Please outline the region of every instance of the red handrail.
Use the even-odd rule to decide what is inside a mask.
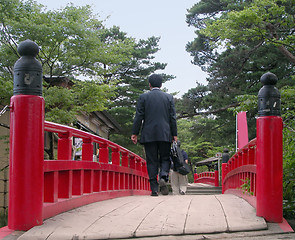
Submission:
[[[194,183],[200,183],[209,184],[217,187],[218,185],[219,187],[218,175],[218,171],[212,172],[210,172],[206,171],[208,172],[204,172],[197,174],[196,172],[194,175]]]
[[[222,193],[229,193],[237,195],[243,198],[249,202],[252,206],[256,207],[256,139],[253,139],[246,145],[238,151],[231,157],[227,163],[222,163]]]
[[[44,131],[58,133],[59,139],[58,138],[57,160],[44,160],[44,198],[43,219],[45,219],[73,208],[98,201],[123,196],[145,194],[149,194],[150,190],[146,165],[146,161],[139,156],[117,144],[96,135],[63,125],[45,121]],[[72,153],[72,136],[83,139],[82,150],[82,157],[81,161],[73,160]],[[99,155],[98,162],[93,160],[93,143],[99,144]]]

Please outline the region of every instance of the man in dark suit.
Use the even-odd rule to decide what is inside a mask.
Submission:
[[[150,185],[152,192],[152,196],[158,196],[158,189],[160,184],[160,192],[164,195],[168,195],[168,189],[166,184],[168,180],[170,168],[170,157],[171,141],[177,141],[177,131],[176,116],[173,98],[172,95],[162,92],[160,89],[162,85],[162,75],[154,74],[149,77],[149,83],[151,91],[140,95],[136,108],[136,114],[134,120],[131,138],[135,145],[137,142],[137,137],[141,128],[141,134],[140,143],[144,145],[146,154],[147,168],[149,176]],[[158,184],[157,177],[160,168],[159,180]]]

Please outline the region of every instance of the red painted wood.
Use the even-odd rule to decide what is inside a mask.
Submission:
[[[120,165],[120,153],[118,148],[113,148],[112,151],[112,164],[115,165]]]
[[[59,171],[58,178],[58,198],[71,198],[72,196],[72,170],[65,170],[63,171]]]
[[[102,163],[108,163],[109,161],[109,153],[108,144],[106,143],[102,143],[104,144],[100,144],[99,147],[99,162]]]
[[[59,137],[58,142],[58,154],[57,159],[60,160],[71,160],[72,158],[72,133],[70,132],[67,132],[63,133],[59,133],[58,136]]]
[[[282,118],[277,116],[268,116],[266,117],[259,117],[257,120],[257,215],[263,217],[270,222],[283,222],[283,140],[282,133],[283,125]]]
[[[84,170],[84,189],[83,193],[92,193],[93,191],[93,187],[94,177],[93,170]]]
[[[52,172],[45,172],[44,175],[44,186],[46,186],[46,188],[44,188],[44,202],[56,202],[58,198],[58,172],[54,171],[50,171]]]
[[[84,170],[80,170],[80,169],[78,170],[73,170],[73,180],[72,191],[72,195],[82,195],[84,191]]]
[[[49,160],[41,161],[42,165],[41,172],[42,181],[37,182],[42,184],[42,199],[43,197],[43,183],[44,185],[44,200],[46,201],[39,212],[41,215],[41,224],[43,219],[71,209],[80,206],[93,202],[122,196],[150,194],[150,190],[145,160],[124,148],[103,138],[69,127],[44,121],[45,130],[58,133],[59,137],[58,148],[58,160]],[[72,155],[72,137],[83,138],[82,153],[82,161],[73,160]],[[93,162],[93,143],[99,143],[99,162]],[[132,168],[129,167],[129,159],[132,159],[131,164]],[[43,158],[43,147],[40,151]],[[35,189],[29,192],[37,192]],[[108,153],[111,149],[111,154]]]
[[[8,228],[16,230],[27,230],[34,226],[42,224],[42,209],[44,194],[43,190],[44,180],[43,164],[44,150],[44,100],[41,96],[25,95],[16,95],[11,98],[10,121],[10,155],[9,178],[9,197],[8,220]]]
[[[83,139],[82,150],[82,161],[93,161],[93,146],[92,139],[90,138],[85,138]]]
[[[216,171],[214,173],[214,178],[215,182],[214,180],[215,187],[218,187],[219,185],[219,173],[220,172]]]
[[[44,203],[43,214],[43,219],[46,219],[66,211],[85,205],[96,202],[110,199],[120,197],[138,195],[149,195],[151,191],[139,190],[131,190],[125,191],[127,190],[123,191],[111,191],[101,192],[90,194],[85,194],[81,196],[74,196],[70,199],[61,199],[56,203]]]

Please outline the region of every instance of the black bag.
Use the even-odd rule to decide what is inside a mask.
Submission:
[[[174,168],[175,171],[183,175],[186,175],[191,171],[189,165],[184,161],[182,153],[180,148],[177,144],[176,142],[173,142],[171,150],[171,156]]]
[[[177,169],[177,172],[183,175],[187,175],[191,171],[189,166],[185,161],[182,166]]]

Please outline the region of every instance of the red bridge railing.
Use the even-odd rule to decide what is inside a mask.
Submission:
[[[26,230],[43,223],[43,219],[82,205],[101,200],[122,196],[150,193],[146,163],[142,158],[118,145],[100,137],[69,127],[44,121],[45,103],[42,94],[42,66],[35,58],[39,51],[39,47],[29,39],[18,45],[18,51],[21,57],[14,66],[14,94],[10,102],[10,158],[8,228],[15,230]],[[278,90],[273,87],[277,80],[272,74],[268,73],[261,80],[264,86],[259,92],[259,117],[257,121],[257,139],[255,148],[255,142],[251,142],[232,157],[223,169],[223,178],[224,192],[235,191],[241,191],[241,188],[248,189],[252,200],[256,195],[256,203],[257,215],[264,217],[267,221],[282,222],[282,119],[279,115],[280,100]],[[58,147],[57,160],[44,160],[44,131],[58,133]],[[72,137],[82,138],[82,161],[72,160]],[[93,161],[93,143],[99,144],[99,158],[97,163]],[[275,92],[272,96],[269,92]]]
[[[203,183],[212,185],[217,187],[218,185],[219,187],[219,178],[218,171],[214,171],[216,172],[204,172],[197,174],[196,172],[194,175],[194,183]]]
[[[256,182],[257,184],[256,177],[256,139],[254,139],[237,152],[229,159],[228,163],[222,163],[222,193],[229,193],[237,195],[247,200],[250,204],[256,208]]]
[[[260,116],[256,122],[256,132],[257,138],[251,141],[231,157],[227,163],[222,163],[222,185],[223,193],[230,193],[235,194],[247,200],[251,205],[255,207],[257,216],[263,217],[270,222],[277,222],[279,223],[283,221],[283,168],[282,133],[283,125],[282,118],[278,116]]]
[[[37,225],[41,225],[44,219],[76,207],[97,201],[116,197],[139,194],[150,194],[146,164],[142,158],[126,149],[110,141],[86,132],[66,126],[44,121],[45,115],[45,102],[42,96],[42,65],[36,58],[40,47],[29,39],[19,44],[17,50],[21,57],[14,66],[14,84],[13,95],[10,102],[10,153],[8,226],[13,230],[27,230]],[[57,160],[44,160],[44,131],[58,133]],[[72,145],[73,137],[79,138],[83,140],[81,161],[72,160]],[[93,161],[94,143],[99,146],[99,155],[98,162]]]
[[[44,198],[43,219],[45,219],[73,208],[98,201],[123,196],[149,194],[150,192],[146,165],[146,161],[137,155],[122,147],[110,141],[89,133],[76,129],[58,124],[45,121],[45,131],[58,133],[58,138],[57,160],[44,160]],[[81,138],[83,142],[82,147],[82,161],[72,160],[72,137]],[[93,160],[93,143],[99,144],[99,157],[98,162]]]
[[[86,132],[66,126],[44,121],[44,100],[41,96],[20,94],[11,97],[10,124],[10,170],[8,228],[15,230],[27,230],[34,226],[42,224],[44,219],[83,205],[102,200],[124,196],[150,193],[146,164],[145,160],[128,150],[110,141]],[[44,160],[44,131],[58,133],[57,160]],[[81,161],[73,160],[72,155],[72,147],[73,137],[79,138],[83,140]],[[98,144],[99,153],[98,162],[93,162],[94,143]]]

